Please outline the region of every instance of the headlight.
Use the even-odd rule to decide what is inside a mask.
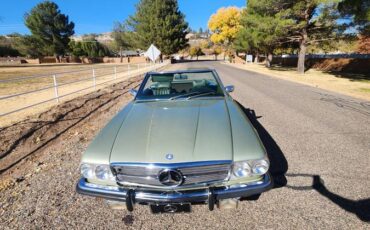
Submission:
[[[269,168],[269,162],[267,160],[264,159],[260,160],[254,161],[252,169],[253,174],[258,175],[263,175],[263,174],[267,173],[267,172]]]
[[[268,159],[261,159],[259,160],[252,160],[244,161],[234,162],[232,170],[233,172],[233,178],[238,178],[252,176],[261,175],[266,174],[269,168],[269,163]]]
[[[237,177],[243,177],[250,176],[251,172],[251,169],[248,163],[249,162],[243,161],[245,162],[238,162],[234,163],[233,168],[233,174]]]
[[[89,164],[84,163],[83,165],[82,163],[80,169],[81,173],[85,178],[90,179],[94,178],[94,173],[93,166]]]
[[[109,165],[98,165],[83,163],[80,168],[82,176],[88,179],[92,179],[107,180],[115,181],[115,178],[110,169]]]
[[[114,177],[109,166],[110,165],[98,165],[95,169],[95,174],[98,179],[105,180],[113,180],[114,178]]]

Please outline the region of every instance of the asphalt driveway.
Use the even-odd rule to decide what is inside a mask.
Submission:
[[[47,111],[35,118],[0,129],[0,137],[22,136],[12,144],[12,138],[8,138],[10,149],[3,150],[9,155],[26,156],[15,165],[0,173],[0,229],[198,229],[370,229],[370,103],[311,87],[278,79],[233,67],[217,62],[193,62],[173,65],[166,69],[200,68],[204,67],[217,69],[225,85],[231,84],[235,85],[234,99],[238,101],[258,132],[265,146],[271,161],[271,171],[275,184],[273,189],[261,195],[257,201],[242,201],[237,209],[208,211],[207,205],[193,205],[191,213],[163,214],[152,214],[147,206],[136,206],[133,214],[123,210],[109,210],[102,200],[76,194],[75,185],[80,176],[78,166],[82,155],[87,145],[105,124],[126,104],[133,98],[127,94],[129,88],[137,85],[140,80],[120,83],[64,103]]]
[[[257,202],[243,202],[241,208],[246,226],[258,223],[264,228],[274,227],[313,228],[364,228],[369,227],[370,219],[370,102],[363,101],[342,95],[312,87],[279,79],[249,71],[235,68],[218,62],[195,62],[178,64],[171,68],[212,68],[216,69],[225,85],[235,85],[235,90],[232,94],[233,98],[240,103],[246,114],[251,120],[264,143],[272,164],[271,170],[275,183],[275,189],[262,195]],[[240,222],[236,220],[235,224]]]

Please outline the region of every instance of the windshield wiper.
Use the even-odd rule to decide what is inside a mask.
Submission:
[[[202,93],[192,96],[187,97],[186,100],[190,100],[190,99],[203,96],[210,95],[214,95],[217,93],[213,91],[208,91],[210,92],[206,92]]]
[[[188,93],[175,96],[174,96],[168,99],[171,100],[172,100],[188,96],[195,94],[199,94],[202,92],[196,91],[194,92],[192,92]]]
[[[172,100],[184,97],[188,97],[185,99],[187,100],[198,97],[203,96],[209,95],[213,95],[217,93],[214,91],[208,91],[204,92],[196,91],[197,92],[192,92],[184,94],[179,95],[169,98],[169,100]],[[194,96],[191,96],[192,95]]]

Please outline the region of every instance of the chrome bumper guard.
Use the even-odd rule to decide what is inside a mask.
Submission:
[[[207,189],[184,191],[165,192],[161,191],[154,191],[138,189],[136,190],[110,186],[102,186],[90,183],[87,182],[85,178],[81,178],[77,184],[76,189],[79,194],[103,198],[105,199],[126,202],[129,200],[134,203],[155,204],[193,203],[207,202],[210,196],[217,200],[232,198],[253,196],[251,195],[259,194],[268,190],[272,187],[272,182],[269,174],[264,174],[263,180],[251,183],[220,187],[214,187],[211,189]],[[125,199],[129,197],[131,199]]]

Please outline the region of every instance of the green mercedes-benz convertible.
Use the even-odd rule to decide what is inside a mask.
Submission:
[[[133,210],[135,204],[146,204],[155,207],[163,207],[165,211],[174,212],[179,206],[205,202],[212,211],[215,205],[221,208],[236,207],[241,198],[257,196],[271,187],[272,183],[268,172],[269,162],[264,147],[249,120],[229,94],[234,90],[233,86],[224,87],[215,70],[186,70],[171,72],[153,72],[147,73],[138,91],[130,90],[135,98],[108,123],[95,138],[83,155],[80,168],[82,176],[77,185],[77,192],[81,194],[105,198],[112,207],[126,207],[129,212]]]

